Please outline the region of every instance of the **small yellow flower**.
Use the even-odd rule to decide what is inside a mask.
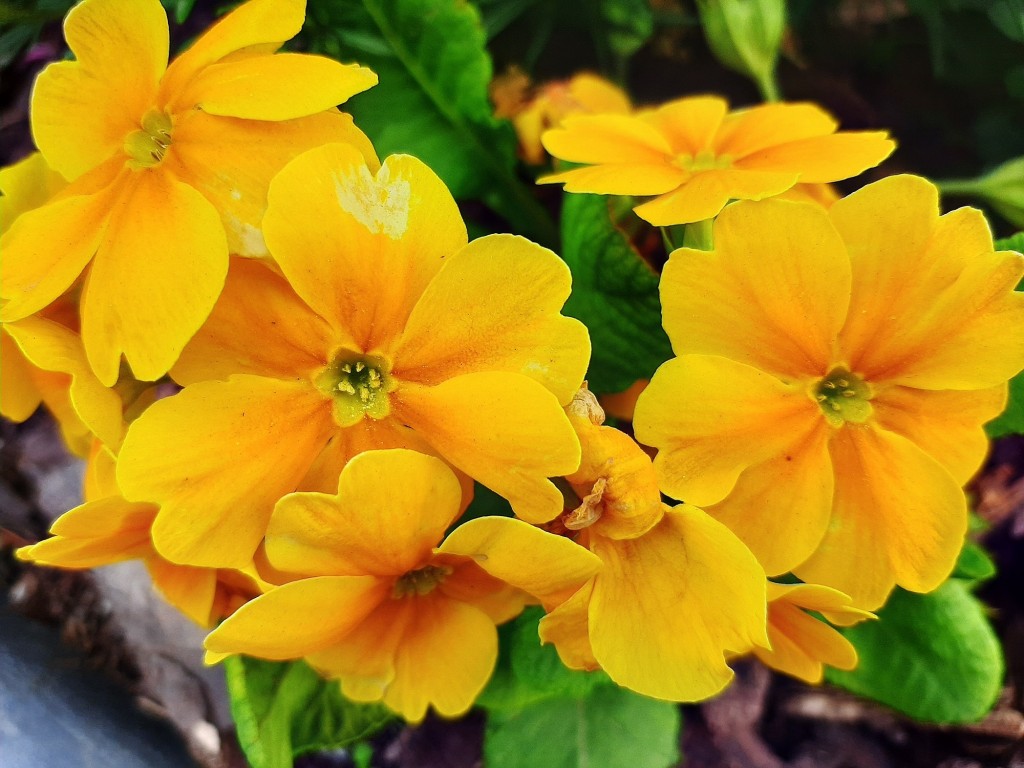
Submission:
[[[657,226],[691,223],[715,217],[731,199],[757,200],[781,194],[798,183],[824,183],[852,177],[881,162],[896,146],[884,132],[838,132],[835,120],[817,106],[805,103],[769,104],[729,112],[727,102],[716,96],[687,97],[634,115],[601,115],[568,117],[560,128],[544,133],[544,146],[555,158],[588,165],[540,178],[540,183],[565,183],[565,191],[657,197],[633,209],[640,217]]]
[[[638,401],[634,424],[638,440],[659,450],[656,462],[663,492],[701,506],[731,528],[754,551],[770,576],[792,571],[806,582],[831,586],[851,596],[856,607],[872,610],[882,604],[895,584],[915,592],[929,592],[949,576],[968,525],[962,486],[978,468],[988,447],[982,425],[1004,408],[1008,380],[1024,366],[1024,295],[1013,291],[1024,269],[1020,254],[995,251],[982,213],[965,207],[940,217],[936,188],[920,177],[896,176],[872,184],[826,209],[787,201],[741,202],[726,208],[715,223],[714,252],[680,249],[671,255],[660,282],[664,324],[678,357],[662,365]]]
[[[457,716],[467,711],[487,681],[497,660],[497,625],[516,616],[531,597],[546,603],[562,600],[601,567],[596,557],[572,542],[511,518],[483,517],[464,523],[445,538],[444,533],[459,515],[462,493],[458,480],[441,460],[412,451],[399,449],[363,453],[344,467],[335,494],[294,493],[278,502],[267,533],[266,556],[273,569],[296,577],[242,607],[206,639],[209,662],[237,652],[269,659],[304,658],[323,673],[339,679],[345,696],[357,701],[381,701],[411,722],[421,721],[430,705],[444,716]]]
[[[176,565],[161,558],[153,548],[149,532],[158,510],[154,504],[127,502],[118,492],[114,482],[114,456],[97,441],[94,445],[87,469],[86,502],[62,515],[51,526],[51,538],[16,551],[18,558],[35,564],[68,569],[94,568],[134,559],[141,560],[149,572],[155,587],[165,599],[202,627],[212,627],[262,590],[254,573]]]
[[[164,374],[208,315],[222,288],[230,252],[255,256],[266,255],[260,225],[270,179],[288,160],[308,148],[330,141],[354,141],[372,156],[367,139],[334,106],[377,82],[373,72],[320,57],[272,51],[299,31],[304,17],[304,0],[251,0],[220,21],[168,66],[167,17],[158,0],[85,0],[68,13],[64,34],[77,59],[50,64],[35,82],[31,108],[32,133],[47,163],[71,182],[52,202],[19,217],[0,242],[4,257],[0,266],[0,320],[12,322],[44,309],[86,272],[81,308],[83,337],[90,365],[107,387],[116,382],[123,352],[138,379],[153,380]]]
[[[570,291],[570,271],[555,254],[520,237],[493,234],[470,243],[457,206],[440,179],[421,162],[409,156],[393,156],[374,174],[354,147],[339,144],[310,151],[289,164],[273,182],[264,226],[269,247],[287,281],[257,261],[237,259],[218,307],[171,371],[185,391],[155,404],[131,426],[120,456],[119,481],[128,498],[161,504],[153,535],[158,549],[171,560],[195,565],[244,567],[256,549],[277,498],[294,490],[330,491],[347,460],[364,449],[406,447],[433,453],[510,500],[517,514],[531,522],[547,521],[562,511],[562,496],[548,478],[567,474],[579,466],[579,444],[562,408],[580,385],[590,355],[586,327],[558,313]]]
[[[676,701],[694,701],[712,696],[727,685],[733,674],[724,659],[766,643],[764,573],[752,554],[728,529],[697,508],[684,504],[673,508],[662,505],[653,465],[642,449],[624,433],[601,425],[603,414],[592,394],[582,389],[567,410],[584,448],[580,470],[566,478],[583,503],[557,522],[601,559],[603,566],[576,594],[549,612],[540,623],[541,640],[554,643],[565,665],[578,669],[602,668],[617,683],[646,695]]]
[[[807,611],[820,612],[831,622],[847,625],[876,617],[872,613],[851,607],[849,596],[821,585],[803,584],[786,585],[768,582],[768,636],[771,648],[753,647],[753,654],[765,664],[779,671],[810,683],[821,683],[825,665],[844,670],[853,670],[858,662],[857,651],[845,637],[828,624],[808,614]]]

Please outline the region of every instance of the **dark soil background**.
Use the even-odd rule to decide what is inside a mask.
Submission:
[[[889,128],[901,145],[893,157],[853,185],[895,172],[913,172],[936,178],[972,176],[1024,151],[1024,44],[995,27],[983,0],[791,0],[791,30],[779,74],[787,98],[815,100],[836,114],[845,128]],[[928,727],[828,687],[812,688],[774,674],[754,662],[739,664],[736,683],[722,696],[703,705],[684,707],[683,754],[691,768],[1024,768],[1024,438],[999,440],[971,489],[978,513],[990,525],[980,538],[997,562],[1000,573],[980,590],[1007,653],[1007,680],[997,709],[980,724],[958,727]],[[172,725],[174,732],[152,732],[159,742],[179,740],[198,764],[208,768],[241,768],[246,764],[234,739],[220,670],[201,667],[201,632],[152,594],[144,569],[131,563],[90,573],[59,572],[16,563],[13,549],[44,537],[53,518],[80,502],[81,464],[66,455],[48,415],[39,413],[23,425],[0,423],[0,604],[49,627],[79,654],[61,658],[64,667],[100,669],[127,693],[123,705],[125,729],[137,730],[134,708]],[[627,83],[637,102],[654,102],[689,93],[718,91],[739,105],[758,101],[751,83],[722,68],[710,56],[689,2],[654,0],[659,26],[654,36],[632,60]],[[33,77],[49,61],[64,55],[58,14],[40,14],[32,44],[15,45],[0,32],[0,165],[7,165],[32,151],[26,111]],[[392,728],[374,739],[376,768],[466,768],[481,765],[482,717],[474,713],[458,722],[429,720],[417,728]],[[531,68],[538,81],[599,65],[593,50],[556,26]],[[492,40],[496,71],[521,62],[519,40],[537,33],[526,19]],[[204,27],[222,4],[217,0],[199,0],[185,26],[174,27],[172,49]],[[303,768],[339,768],[353,764],[343,752],[300,758]],[[0,649],[12,638],[19,624],[0,621]],[[997,237],[1013,233],[1010,223],[992,218]],[[528,767],[530,752],[544,745],[523,745],[523,765]],[[63,766],[86,765],[81,756],[69,755]],[[57,724],[46,721],[37,729],[43,739]],[[0,764],[4,764],[4,729],[0,717]],[[0,675],[0,715],[8,692]]]

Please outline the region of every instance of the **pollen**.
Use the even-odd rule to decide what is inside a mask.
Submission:
[[[388,393],[395,388],[395,383],[389,373],[390,365],[383,358],[372,355],[359,355],[345,350],[336,355],[333,363],[321,373],[316,382],[319,390],[335,400],[335,416],[340,426],[348,426],[367,416],[376,419],[385,418],[389,413]]]
[[[827,421],[833,426],[839,427],[847,422],[864,423],[870,418],[872,411],[870,402],[872,395],[869,385],[859,377],[842,367],[836,367],[828,375],[814,384],[810,393],[820,407]]]
[[[134,131],[127,136],[124,143],[124,149],[129,158],[129,165],[134,168],[151,168],[161,163],[172,143],[173,122],[168,114],[157,110],[151,110],[141,119],[141,130]]]
[[[392,597],[396,599],[412,596],[424,596],[433,591],[446,577],[452,573],[452,569],[446,567],[429,565],[418,569],[407,572],[397,580],[392,590]]]
[[[687,153],[678,155],[673,161],[675,165],[683,170],[695,173],[711,170],[728,168],[732,166],[733,158],[727,155],[716,156],[712,151],[704,150],[692,155]]]

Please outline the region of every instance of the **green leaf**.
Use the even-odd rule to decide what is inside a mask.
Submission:
[[[994,562],[984,548],[972,541],[966,541],[960,554],[953,573],[953,577],[963,579],[969,582],[976,583],[990,579],[996,574],[997,570]]]
[[[1006,238],[995,240],[995,250],[999,251],[1006,250],[1010,250],[1024,253],[1024,232],[1018,232],[1013,235]]]
[[[665,702],[648,699],[613,685],[603,685],[585,697],[548,699],[507,717],[490,716],[485,734],[484,755],[487,768],[518,768],[524,764],[524,750],[528,750],[530,768],[582,768],[592,766],[604,768],[667,768],[677,763],[681,715],[678,706]]]
[[[1024,373],[1020,373],[1009,381],[1009,396],[1007,406],[1001,415],[985,426],[986,432],[990,438],[994,439],[1014,434],[1024,434]]]
[[[830,681],[861,695],[878,701],[922,721],[938,723],[961,723],[979,720],[991,709],[1000,690],[1004,669],[1004,662],[999,642],[985,616],[984,607],[971,593],[967,584],[959,579],[951,579],[933,593],[920,595],[897,589],[879,615],[878,622],[866,622],[843,631],[857,649],[861,661],[855,671],[826,670]]]
[[[231,708],[240,744],[253,768],[291,768],[294,757],[311,751],[341,748],[363,740],[378,730],[393,717],[386,708],[376,705],[355,704],[344,698],[336,681],[326,681],[303,662],[271,662],[242,657],[230,657],[224,663]]]
[[[517,138],[510,123],[496,119],[487,94],[493,68],[485,47],[485,35],[477,9],[463,0],[346,0],[309,5],[306,34],[312,49],[343,61],[356,61],[376,71],[380,84],[349,101],[345,106],[369,137],[382,157],[395,153],[413,154],[429,165],[442,179],[457,199],[479,198],[507,219],[518,232],[549,246],[556,240],[554,226],[546,212],[515,174]]]
[[[595,195],[565,194],[562,215],[563,257],[573,273],[573,290],[564,312],[581,320],[589,328],[593,350],[587,386],[599,393],[619,392],[626,389],[638,378],[650,378],[660,364],[672,357],[671,346],[662,327],[657,275],[642,259],[623,232],[614,225],[609,214],[609,198]]]
[[[607,68],[620,80],[624,78],[626,64],[629,58],[643,46],[653,33],[654,27],[653,11],[649,0],[599,0],[595,22],[594,35],[605,44],[612,60]]]

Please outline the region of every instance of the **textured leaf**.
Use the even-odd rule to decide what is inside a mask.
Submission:
[[[573,272],[573,290],[564,312],[581,320],[589,328],[593,349],[587,384],[594,392],[607,393],[625,390],[638,378],[650,378],[661,363],[672,357],[671,347],[662,326],[657,276],[634,249],[625,234],[614,225],[609,214],[609,198],[595,195],[565,194],[562,215],[563,257]]]
[[[938,723],[961,723],[979,720],[992,708],[1000,689],[1004,670],[1004,662],[999,642],[984,614],[984,606],[972,595],[965,581],[951,579],[933,593],[920,595],[897,589],[879,615],[878,622],[866,622],[843,631],[858,650],[860,665],[852,672],[829,669],[827,674],[830,681],[861,695],[878,701],[922,721]]]
[[[324,680],[304,662],[269,662],[243,657],[230,657],[224,662],[232,713],[237,729],[238,738],[253,768],[291,768],[295,756],[311,751],[341,748],[367,738],[391,719],[392,715],[381,706],[352,703],[343,698],[338,683]]]

